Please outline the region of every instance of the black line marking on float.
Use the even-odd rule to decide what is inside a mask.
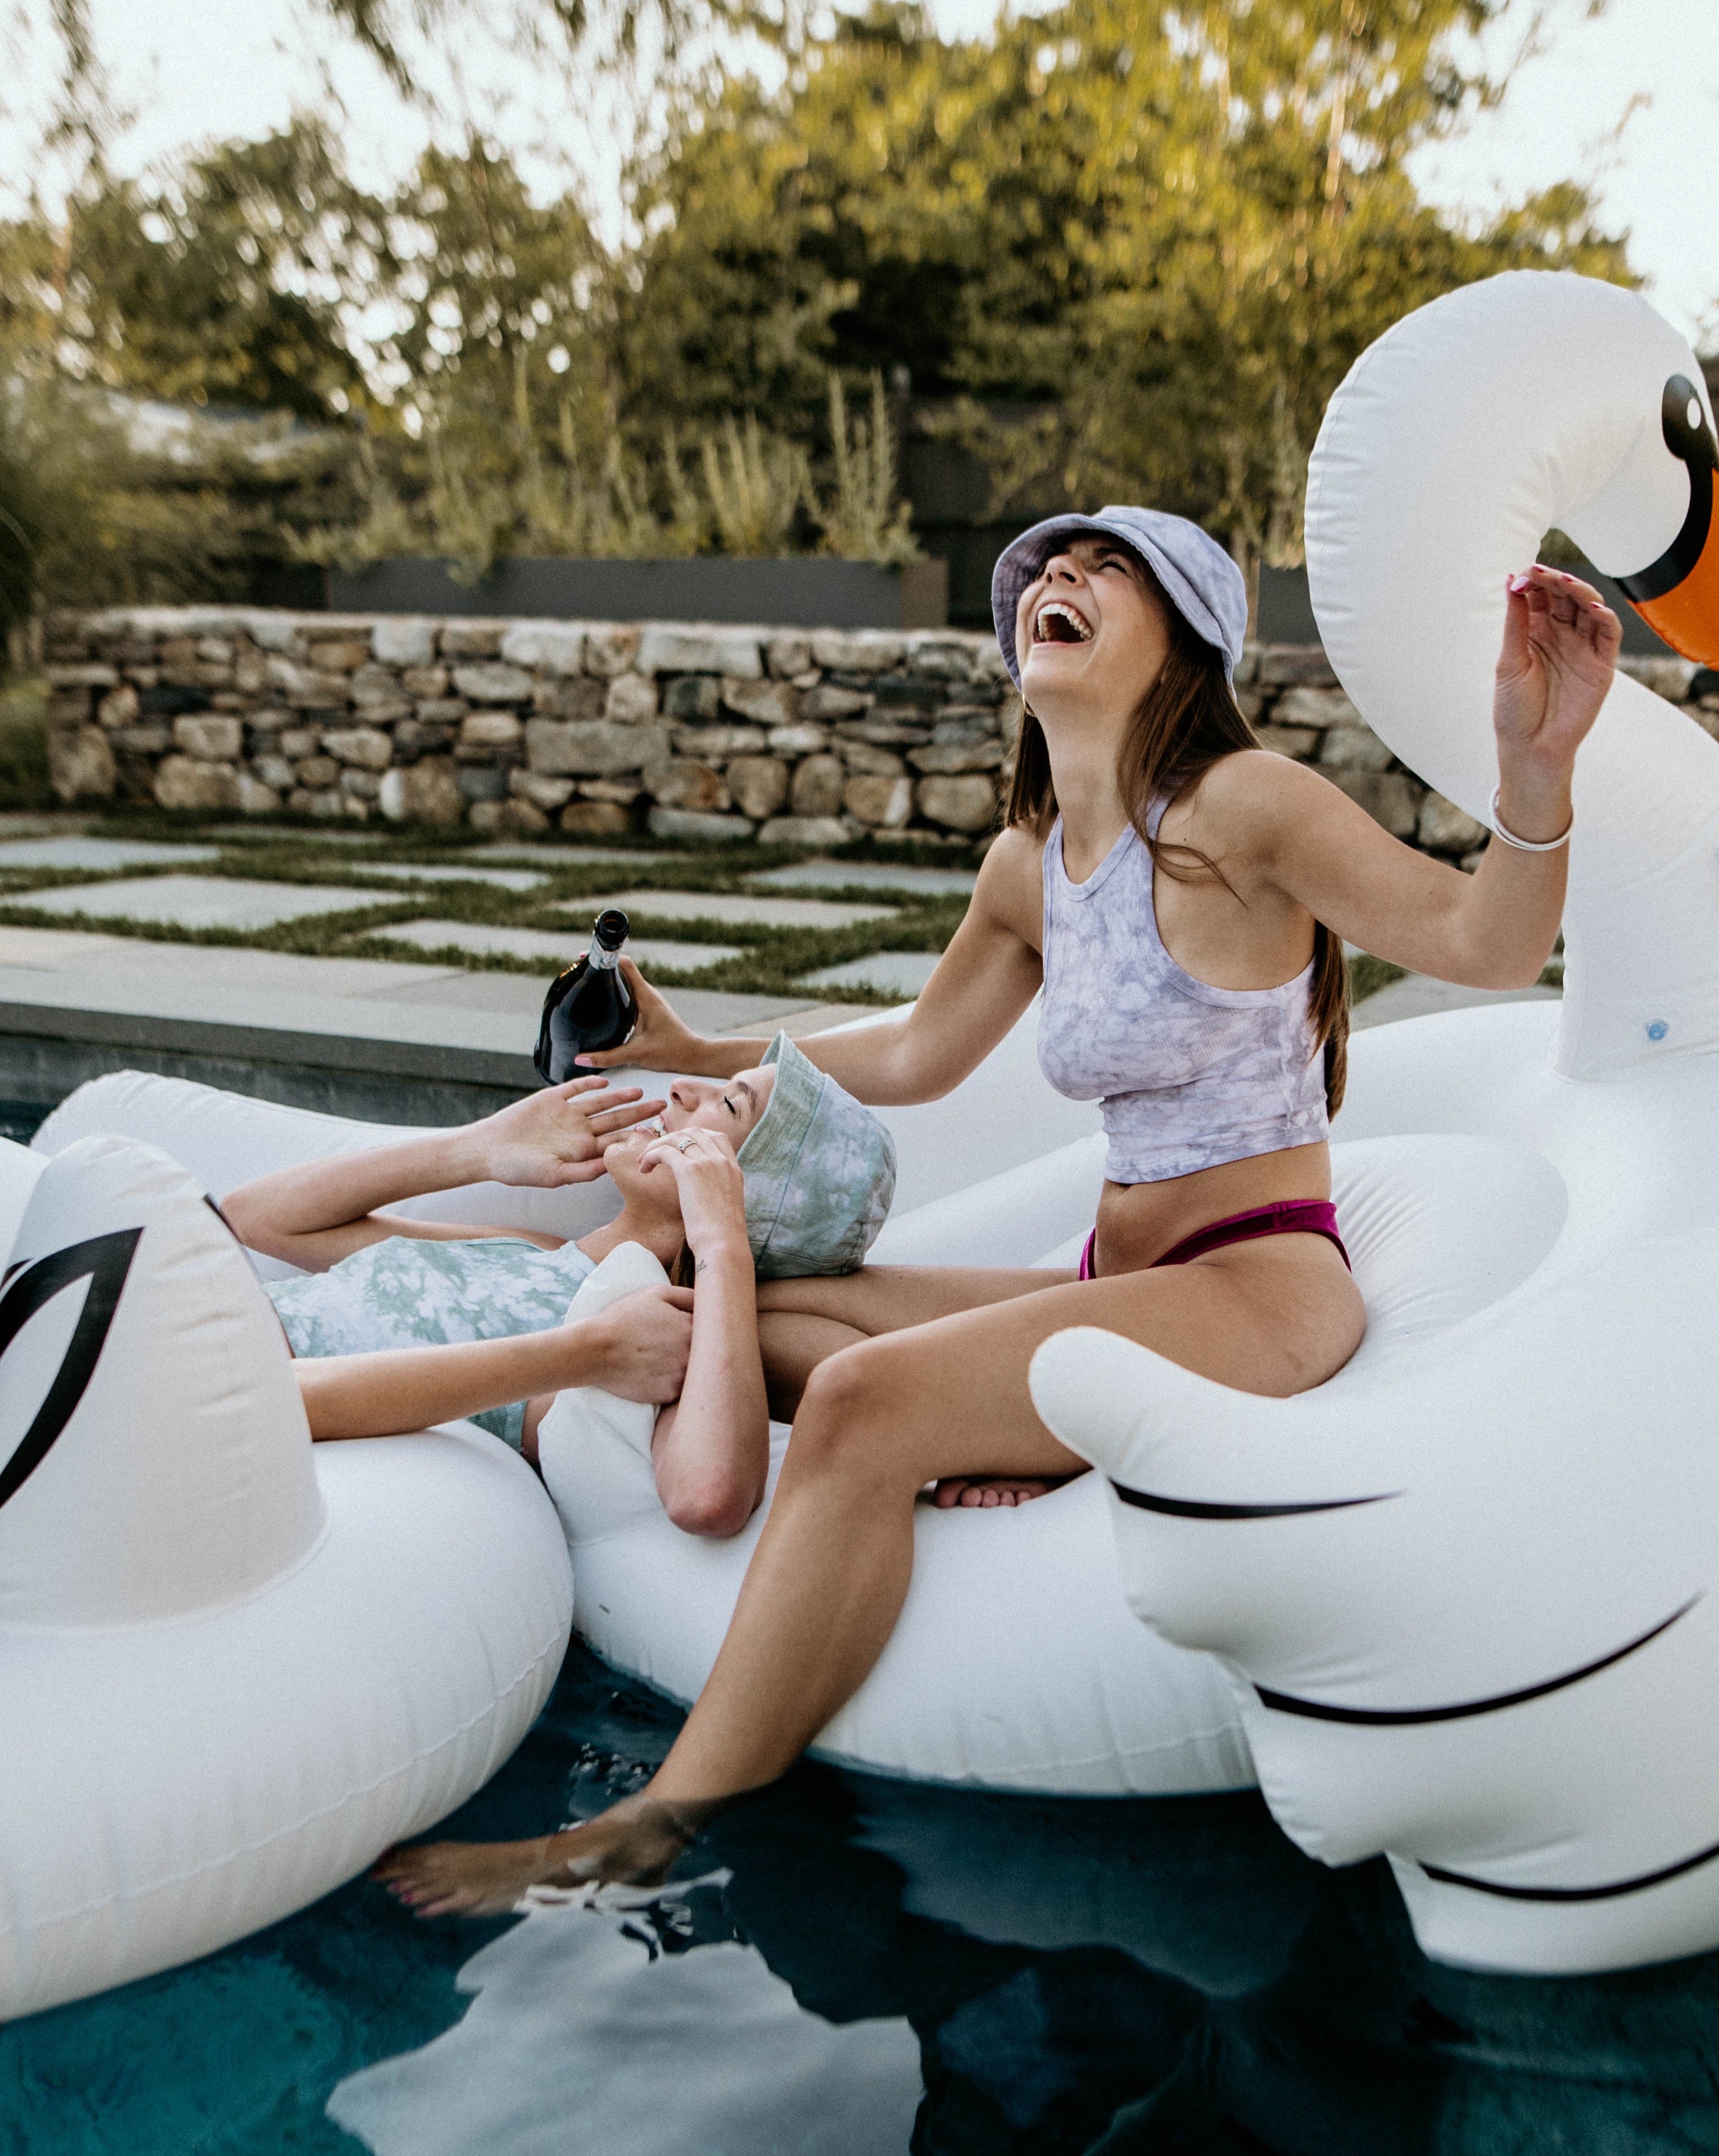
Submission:
[[[1691,572],[1706,543],[1712,517],[1714,470],[1719,467],[1719,458],[1696,387],[1686,377],[1677,374],[1668,379],[1662,394],[1661,418],[1663,438],[1670,454],[1686,466],[1691,495],[1684,522],[1666,551],[1645,570],[1614,580],[1630,601],[1650,603],[1674,591]],[[1702,412],[1701,424],[1691,429],[1686,416],[1691,402]]]
[[[1173,1498],[1134,1489],[1112,1481],[1111,1486],[1123,1503],[1167,1517],[1216,1521],[1253,1520],[1325,1512],[1390,1501],[1403,1494],[1399,1491],[1326,1501],[1249,1504],[1212,1502]]]
[[[1542,1682],[1508,1693],[1471,1702],[1424,1708],[1378,1709],[1341,1707],[1284,1694],[1256,1685],[1255,1688],[1261,1704],[1272,1711],[1338,1723],[1380,1727],[1393,1727],[1440,1722],[1490,1714],[1554,1693],[1619,1662],[1662,1635],[1694,1608],[1702,1597],[1698,1593],[1673,1614],[1629,1643],[1587,1665]]]
[[[1645,1890],[1690,1872],[1719,1857],[1719,1842],[1693,1855],[1651,1872],[1627,1880],[1588,1887],[1521,1887],[1490,1881],[1424,1863],[1418,1866],[1428,1878],[1500,1898],[1521,1902],[1553,1904],[1588,1902],[1623,1897]]]
[[[95,1237],[49,1255],[28,1265],[0,1297],[0,1356],[29,1319],[58,1293],[86,1276],[91,1283],[60,1366],[33,1420],[9,1460],[0,1469],[0,1507],[3,1507],[35,1471],[62,1433],[83,1397],[108,1334],[143,1229],[140,1227]]]

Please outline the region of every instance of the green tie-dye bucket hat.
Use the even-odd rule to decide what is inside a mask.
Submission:
[[[879,1120],[834,1080],[816,1068],[785,1034],[779,1032],[761,1061],[777,1073],[764,1113],[742,1144],[736,1157],[745,1176],[747,1228],[759,1278],[784,1278],[844,1273],[857,1269],[883,1224],[895,1188],[895,1154],[892,1137]]]

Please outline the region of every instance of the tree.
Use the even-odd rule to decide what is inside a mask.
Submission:
[[[1012,475],[1006,492],[1019,502],[1142,495],[1207,521],[1244,561],[1296,559],[1306,459],[1325,402],[1360,350],[1398,316],[1442,291],[1508,266],[1571,267],[1627,280],[1623,243],[1597,230],[1588,195],[1569,184],[1522,204],[1477,234],[1420,203],[1406,173],[1411,151],[1506,87],[1459,69],[1455,40],[1494,11],[1484,0],[1073,0],[1050,15],[1000,21],[991,40],[943,44],[916,8],[876,1],[813,46],[778,90],[743,79],[680,106],[664,149],[639,172],[639,212],[650,238],[638,252],[635,293],[618,302],[623,370],[634,403],[696,408],[703,397],[781,415],[809,415],[818,367],[906,367],[921,391],[966,393],[965,436]],[[1038,407],[1031,424],[982,408],[978,398]]]
[[[532,414],[547,414],[557,440],[566,434],[558,414],[567,409],[578,449],[600,450],[615,424],[608,375],[608,262],[577,202],[569,196],[537,208],[511,162],[475,136],[458,154],[431,148],[389,208],[399,259],[388,296],[398,326],[379,341],[382,362],[397,382],[396,404],[423,424],[457,437],[465,454],[511,468],[523,453],[518,430],[532,431]]]
[[[1454,36],[1492,13],[1483,0],[1300,0],[1270,6],[1212,0],[1162,13],[1150,65],[1141,65],[1138,15],[1107,0],[1080,0],[1046,23],[1110,153],[1089,169],[1088,183],[1106,204],[1089,266],[1099,290],[1079,324],[1081,358],[1066,407],[1068,461],[1094,492],[1131,483],[1213,522],[1242,560],[1299,561],[1305,463],[1326,400],[1354,359],[1388,324],[1442,292],[1509,267],[1569,268],[1628,281],[1623,243],[1597,230],[1590,198],[1571,184],[1527,201],[1483,233],[1470,234],[1418,199],[1404,167],[1412,151],[1506,86],[1460,73],[1450,58]]]
[[[824,363],[832,360],[854,380],[906,368],[923,393],[981,388],[1006,394],[1056,394],[1062,320],[1087,290],[1070,230],[1083,214],[1079,172],[1091,147],[1074,116],[1039,95],[1029,42],[1019,26],[1003,26],[995,42],[938,40],[919,7],[875,0],[865,16],[841,18],[775,91],[744,75],[679,106],[664,146],[634,172],[634,211],[647,236],[618,305],[622,367],[633,406],[706,413],[739,406],[808,424],[825,403]]]
[[[391,275],[393,255],[382,205],[350,184],[325,129],[303,119],[258,142],[226,144],[190,161],[182,172],[157,184],[108,180],[73,201],[67,234],[62,335],[80,340],[85,371],[113,387],[177,401],[290,412],[303,418],[325,420],[374,402],[342,317]]]

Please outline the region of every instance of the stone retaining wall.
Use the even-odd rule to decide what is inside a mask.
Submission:
[[[152,801],[165,808],[471,826],[493,833],[604,836],[644,828],[667,839],[739,839],[822,847],[866,833],[976,838],[991,830],[1011,767],[1021,707],[991,638],[946,630],[902,634],[299,614],[242,608],[149,609],[51,616],[46,626],[50,776],[63,800]],[[1401,768],[1342,694],[1317,648],[1250,649],[1238,675],[1239,696],[1267,746],[1320,767],[1393,834],[1460,859],[1480,844],[1482,828]],[[1627,661],[1631,671],[1718,733],[1719,680],[1677,660]]]

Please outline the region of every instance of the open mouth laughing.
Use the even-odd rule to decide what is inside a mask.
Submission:
[[[1033,641],[1035,645],[1049,643],[1080,644],[1091,640],[1094,631],[1082,613],[1071,603],[1060,598],[1047,600],[1039,608],[1033,623]]]

